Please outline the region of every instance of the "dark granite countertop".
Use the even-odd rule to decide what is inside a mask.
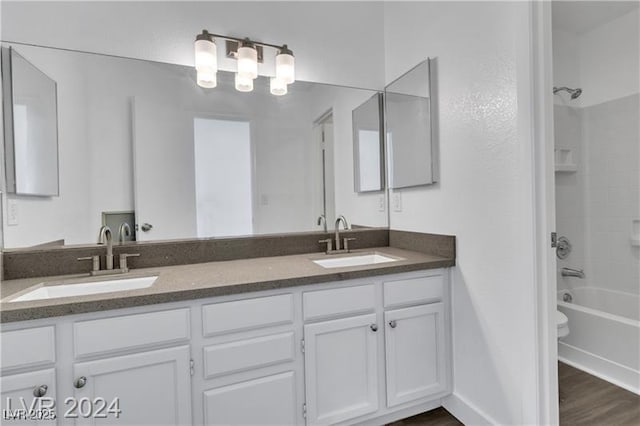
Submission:
[[[313,253],[223,261],[196,264],[136,269],[124,275],[90,277],[86,274],[29,278],[4,281],[0,288],[0,322],[4,323],[139,306],[283,288],[387,274],[455,266],[455,259],[389,247],[380,247],[368,249],[355,250],[350,254],[330,256],[334,258],[375,252],[400,259],[394,262],[349,267],[323,268],[312,261],[329,257],[322,253]],[[17,302],[9,301],[38,285],[65,284],[93,281],[99,281],[157,275],[157,280],[148,288],[90,295]]]

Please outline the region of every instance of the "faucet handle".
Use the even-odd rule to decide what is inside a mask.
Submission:
[[[332,239],[330,238],[326,238],[328,239],[320,240],[319,239],[319,243],[326,243],[327,245],[326,253],[330,253],[333,249],[332,244]]]
[[[139,257],[141,253],[131,254],[124,253],[119,255],[119,268],[124,272],[128,272],[127,258],[132,257]]]
[[[354,241],[357,239],[354,237],[345,237],[344,240],[344,250],[348,252],[350,251],[349,246],[349,241]]]
[[[81,257],[76,259],[79,261],[85,261],[89,260],[92,261],[92,271],[99,271],[100,269],[100,263],[99,256],[95,255],[96,256]]]

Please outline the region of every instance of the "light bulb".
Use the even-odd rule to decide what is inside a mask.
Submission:
[[[278,96],[286,95],[287,93],[287,84],[283,81],[279,79],[276,77],[271,77],[270,82],[270,90],[271,94]]]
[[[238,74],[243,78],[248,78],[253,79],[257,78],[258,74],[258,59],[257,50],[252,44],[245,42],[245,44],[238,48],[237,54],[238,66]]]
[[[276,57],[276,77],[281,80],[286,84],[292,84],[295,80],[295,59],[292,51],[288,49],[286,45],[284,45]]]
[[[246,78],[242,77],[238,72],[235,76],[235,89],[241,92],[251,92],[253,89],[253,79],[251,78]]]
[[[212,36],[204,29],[203,33],[198,35],[194,44],[195,52],[195,68],[198,70],[206,69],[215,73],[217,70],[217,48]]]
[[[200,87],[207,88],[213,88],[217,86],[217,73],[212,71],[211,69],[198,69],[197,72],[197,83]]]

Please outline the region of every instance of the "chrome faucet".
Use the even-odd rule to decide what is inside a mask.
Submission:
[[[114,270],[114,262],[112,234],[111,229],[105,225],[100,228],[98,240],[98,244],[107,245],[107,252],[105,258],[105,269],[100,269],[100,255],[95,255],[77,258],[78,261],[92,261],[92,269],[89,273],[93,276],[102,275],[123,274],[129,272],[129,268],[126,260],[131,257],[140,257],[139,253],[133,254],[121,253],[119,256],[119,268]],[[123,240],[122,235],[127,232],[126,229],[131,229],[127,223],[123,223],[120,227],[119,232],[121,241]]]
[[[106,243],[107,247],[107,251],[105,259],[105,270],[113,270],[113,247],[112,234],[111,229],[105,225],[100,228],[98,240],[98,244],[102,244],[102,245]]]
[[[582,279],[586,277],[583,270],[578,270],[570,268],[563,267],[561,270],[561,276],[564,277],[574,277]]]
[[[119,228],[118,235],[118,239],[120,244],[124,244],[125,240],[125,238],[131,235],[131,230],[130,226],[127,222],[123,222],[120,226]]]
[[[326,216],[323,214],[321,214],[317,219],[317,225],[320,226],[322,225],[323,227],[324,232],[327,232],[327,225]]]
[[[343,215],[341,215],[336,219],[335,226],[335,233],[336,251],[340,251],[341,250],[341,246],[339,232],[339,227],[341,221],[342,223],[345,231],[346,230],[350,229],[348,223],[346,219]]]

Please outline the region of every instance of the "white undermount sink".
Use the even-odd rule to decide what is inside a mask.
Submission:
[[[81,282],[72,284],[62,284],[54,285],[43,283],[38,287],[9,301],[12,302],[17,302],[59,298],[63,297],[80,296],[139,289],[150,287],[156,280],[158,276],[151,276],[147,277],[142,277],[85,282]]]
[[[334,268],[347,267],[360,266],[393,262],[403,259],[391,257],[376,253],[369,253],[367,254],[362,254],[343,257],[330,257],[323,259],[313,260],[313,262],[325,268]]]

